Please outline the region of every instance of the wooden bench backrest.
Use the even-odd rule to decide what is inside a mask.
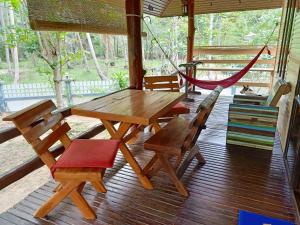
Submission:
[[[195,145],[196,142],[202,130],[205,126],[207,120],[219,96],[223,89],[223,87],[219,86],[216,88],[202,101],[197,110],[197,114],[194,118],[190,123],[191,130],[189,134],[185,140],[183,147],[183,151],[187,151],[188,150]]]
[[[265,105],[268,106],[272,106],[276,107],[282,95],[286,95],[287,94],[291,91],[291,87],[290,83],[282,79],[278,79],[271,91],[270,95],[269,96],[266,101]]]
[[[150,76],[144,77],[144,86],[146,90],[157,91],[170,91],[179,92],[179,86],[178,77],[175,75],[170,75],[168,76]]]
[[[63,117],[62,113],[57,113],[53,114],[52,112],[57,109],[54,103],[50,100],[45,100],[28,107],[5,118],[7,120],[11,120],[15,125],[27,141],[33,148],[42,161],[50,168],[54,165],[56,161],[48,149],[58,141],[62,142],[66,149],[71,143],[71,139],[66,134],[70,129],[69,125],[65,122],[62,123]],[[51,130],[53,132],[47,132]]]

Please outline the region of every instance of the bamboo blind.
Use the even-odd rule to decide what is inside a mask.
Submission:
[[[61,31],[87,32],[113,34],[127,34],[125,4],[125,0],[27,0],[28,4],[29,17],[31,28],[34,30]]]

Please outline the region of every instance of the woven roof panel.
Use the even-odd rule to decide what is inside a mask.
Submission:
[[[32,29],[37,30],[51,30],[56,31],[60,30],[65,31],[92,32],[101,33],[127,34],[125,8],[125,0],[27,0],[28,4],[29,18]]]
[[[238,11],[255,10],[278,8],[282,7],[283,0],[195,0],[195,14],[200,14],[217,13]],[[178,16],[182,16],[182,0],[160,0],[162,1],[154,0],[144,0],[144,12],[153,15],[163,17]]]
[[[125,4],[125,0],[27,0],[28,6],[30,24],[33,30],[63,31],[88,32],[114,34],[126,34],[127,32]],[[280,8],[283,0],[208,0],[195,0],[195,14],[215,13],[235,11]],[[176,16],[182,16],[182,0],[141,0],[144,13],[161,17]]]

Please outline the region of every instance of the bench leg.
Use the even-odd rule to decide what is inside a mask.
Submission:
[[[162,167],[160,160],[159,161],[157,157],[157,160],[154,162],[152,167],[148,170],[146,174],[149,179],[156,175],[161,169]]]
[[[165,155],[160,153],[157,153],[157,155],[162,166],[171,179],[175,185],[180,194],[181,194],[186,197],[190,196],[189,195],[188,192],[182,183],[178,178],[176,175],[175,171],[174,171],[173,167],[168,159],[168,156]]]
[[[201,153],[200,148],[196,143],[195,145],[192,149],[192,151],[195,151],[195,155],[199,163],[205,164],[206,162],[206,161],[202,154]]]
[[[198,145],[196,144],[191,150],[188,155],[182,163],[180,167],[177,169],[176,174],[179,179],[181,178],[188,167],[194,158],[196,157],[199,162],[200,163],[204,164],[205,163],[205,159],[204,158],[200,152],[200,149]]]
[[[157,162],[158,158],[156,154],[151,158],[151,159],[146,165],[143,170],[143,171],[145,175],[149,175],[148,174],[151,170],[152,169],[154,164]]]

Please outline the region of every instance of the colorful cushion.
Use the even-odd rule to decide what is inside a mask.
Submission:
[[[226,144],[231,145],[243,146],[251,148],[270,150],[273,150],[274,143],[279,109],[277,107],[265,106],[260,106],[237,104],[230,104],[229,107]]]
[[[191,111],[190,110],[184,103],[180,102],[178,103],[172,107],[172,109],[164,116],[170,116],[182,114],[187,114]]]
[[[111,168],[113,165],[119,146],[120,142],[117,140],[95,140],[77,139],[73,141],[69,147],[68,147],[57,161],[55,165],[51,169],[52,175],[56,169],[61,168]]]

